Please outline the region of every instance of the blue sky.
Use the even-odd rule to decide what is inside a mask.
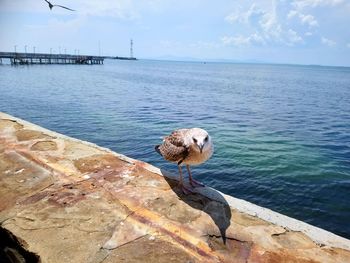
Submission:
[[[18,51],[24,51],[24,46],[27,45],[27,52],[32,51],[34,45],[37,52],[50,52],[50,48],[56,53],[60,52],[74,53],[74,49],[79,49],[80,54],[98,54],[100,44],[102,55],[129,56],[129,40],[134,39],[134,55],[139,58],[194,58],[204,60],[219,59],[227,59],[239,61],[255,61],[277,63],[335,65],[350,66],[350,0],[263,0],[247,1],[170,0],[51,0],[56,4],[65,5],[78,11],[72,12],[63,9],[55,8],[51,11],[43,0],[0,0],[0,51],[13,51],[16,44]]]

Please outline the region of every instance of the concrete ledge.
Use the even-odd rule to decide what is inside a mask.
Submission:
[[[56,133],[4,113],[0,113],[0,213],[1,233],[8,233],[17,239],[17,245],[6,243],[2,244],[0,256],[20,258],[35,254],[44,262],[239,262],[350,262],[350,241],[327,231],[237,198],[225,195],[209,187],[195,189],[197,194],[184,196],[177,187],[177,177],[146,163],[135,160],[101,147]]]

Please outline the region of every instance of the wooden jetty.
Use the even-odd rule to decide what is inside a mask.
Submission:
[[[8,52],[0,52],[0,64],[2,61],[2,59],[9,59],[12,65],[18,65],[41,64],[91,64],[89,65],[96,64],[103,64],[103,62],[106,57],[102,56],[79,55],[63,54],[57,54],[35,53],[30,53]]]

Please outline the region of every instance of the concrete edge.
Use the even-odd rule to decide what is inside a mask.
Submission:
[[[213,195],[213,192],[218,193],[222,196],[230,207],[244,213],[254,216],[271,223],[293,231],[298,231],[303,233],[316,243],[322,245],[350,250],[350,240],[344,238],[326,230],[314,226],[299,220],[289,217],[274,211],[254,204],[247,201],[224,194],[217,190],[209,187],[205,187],[201,188],[197,188],[196,192],[211,199],[221,202],[223,200],[217,200],[217,195]],[[162,171],[158,168],[150,164],[130,158],[124,155],[115,152],[107,148],[102,147],[90,142],[77,139],[52,131],[37,125],[21,119],[2,112],[0,112],[0,119],[6,119],[13,120],[29,128],[37,130],[54,137],[65,139],[81,143],[86,145],[114,155],[122,160],[132,164],[139,162],[144,163],[144,168],[151,172],[177,180],[177,176],[167,172]]]

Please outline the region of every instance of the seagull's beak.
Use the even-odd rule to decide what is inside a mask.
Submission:
[[[204,146],[204,144],[200,144],[202,143],[198,144],[197,145],[200,150],[200,152],[201,154]]]

